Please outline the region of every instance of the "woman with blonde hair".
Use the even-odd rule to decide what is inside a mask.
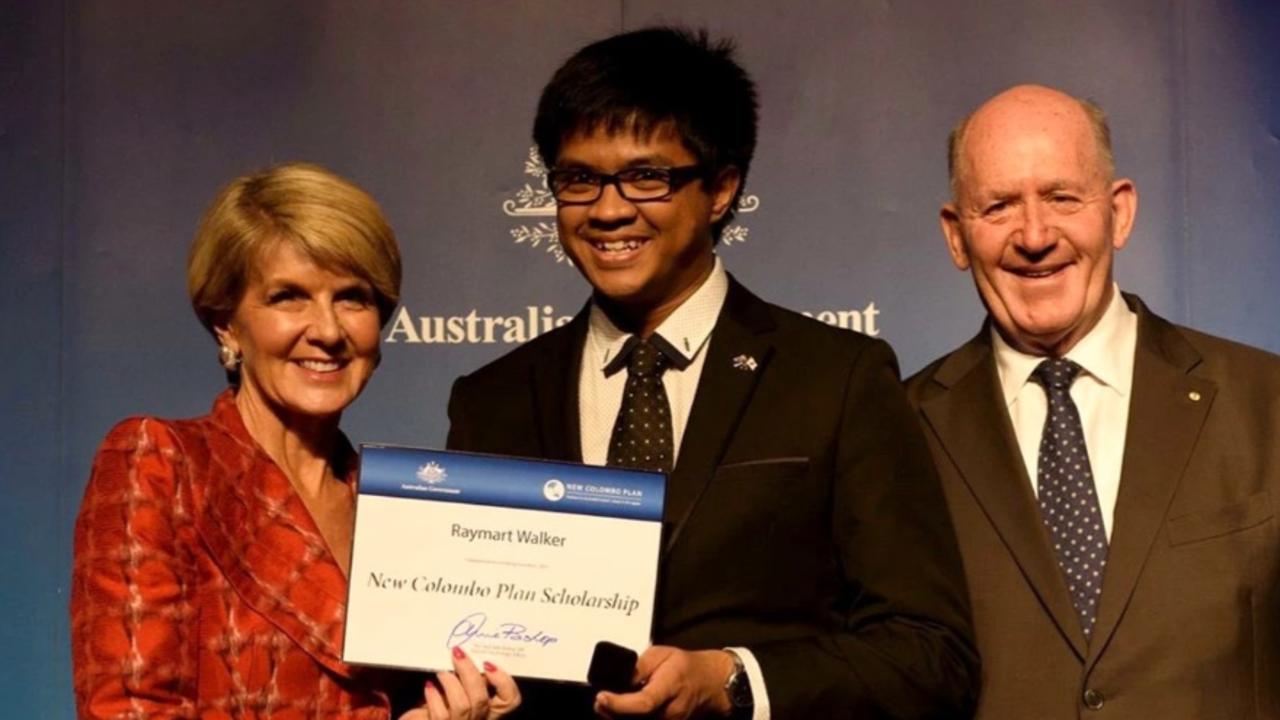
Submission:
[[[520,695],[510,675],[488,663],[481,669],[456,652],[453,670],[422,683],[421,676],[350,666],[340,660],[353,524],[355,453],[337,426],[343,410],[358,396],[378,364],[380,332],[398,302],[402,267],[394,235],[375,201],[360,188],[318,166],[294,162],[238,178],[221,190],[200,225],[188,259],[188,291],[197,316],[218,342],[218,360],[231,382],[207,415],[189,420],[127,419],[112,429],[99,449],[76,526],[71,608],[75,691],[80,717],[388,718],[403,710],[402,720],[501,718],[519,705]]]

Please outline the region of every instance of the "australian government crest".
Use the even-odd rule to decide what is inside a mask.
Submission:
[[[531,147],[524,163],[524,174],[528,177],[521,188],[511,197],[503,201],[502,209],[505,214],[518,220],[519,224],[509,230],[515,243],[553,256],[556,263],[570,263],[569,258],[560,244],[555,222],[556,206],[551,192],[546,183],[547,169],[536,147]],[[740,224],[732,224],[725,228],[721,236],[720,247],[727,247],[747,241],[750,228]],[[744,193],[739,200],[736,217],[756,211],[761,203],[758,196]]]
[[[524,343],[573,319],[563,309],[530,299],[507,308],[455,310],[452,314],[422,314],[413,312],[407,303],[398,308],[384,331],[383,341],[389,344],[462,345],[514,345]],[[561,245],[555,221],[556,205],[547,183],[547,169],[536,148],[532,146],[523,161],[524,180],[519,188],[502,202],[501,211],[515,223],[508,230],[513,243],[547,256],[556,264],[570,265],[572,261]],[[877,325],[879,310],[872,301],[863,308],[843,308],[803,312],[825,323],[875,336],[881,331]],[[745,224],[733,223],[723,230],[718,247],[722,249],[748,241],[749,229]],[[736,219],[755,212],[761,204],[758,196],[744,193],[738,202]],[[744,361],[741,370],[754,371],[754,360]]]
[[[447,471],[442,466],[432,460],[418,468],[415,474],[418,480],[431,485],[442,483],[447,479]]]

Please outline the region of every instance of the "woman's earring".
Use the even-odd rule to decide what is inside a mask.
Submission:
[[[234,372],[238,370],[243,358],[229,347],[225,345],[219,345],[218,356],[219,362],[224,369],[230,372]]]

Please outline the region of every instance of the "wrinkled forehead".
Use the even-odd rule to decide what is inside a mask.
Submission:
[[[958,180],[963,188],[973,191],[995,184],[1035,181],[1042,184],[1071,185],[1090,184],[1107,181],[1107,166],[1092,128],[1083,112],[1061,112],[1045,109],[1037,111],[977,114],[964,129],[959,150]]]

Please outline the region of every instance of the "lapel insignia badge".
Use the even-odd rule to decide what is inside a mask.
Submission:
[[[734,368],[749,372],[754,372],[759,365],[753,356],[743,354],[733,358],[732,363]]]

